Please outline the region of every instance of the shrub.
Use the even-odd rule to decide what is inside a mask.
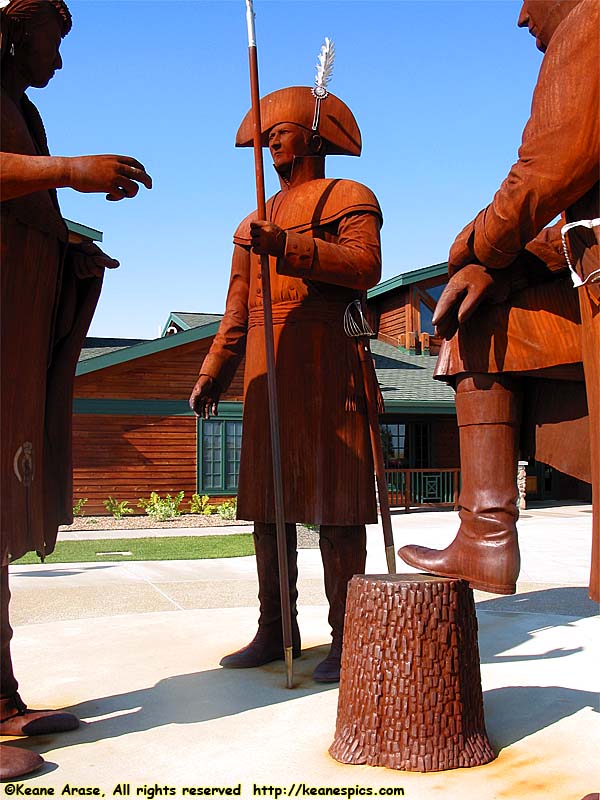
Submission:
[[[128,507],[128,500],[118,501],[110,495],[107,500],[103,501],[103,504],[109,513],[116,519],[121,519],[124,515],[133,513],[133,509]]]
[[[227,520],[235,520],[237,517],[237,499],[233,499],[235,500],[227,501],[218,506],[217,513],[222,519]]]
[[[73,516],[84,516],[83,506],[88,502],[88,498],[79,498],[76,502],[73,507]]]
[[[162,521],[171,519],[182,514],[179,508],[184,496],[184,491],[181,491],[173,497],[168,493],[163,499],[157,492],[152,492],[149,498],[139,498],[138,506],[144,509],[147,515],[157,520]]]
[[[211,515],[215,513],[216,507],[209,503],[209,495],[204,495],[200,496],[198,493],[194,493],[190,502],[190,513],[192,514]]]

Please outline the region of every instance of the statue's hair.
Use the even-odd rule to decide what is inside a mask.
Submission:
[[[38,15],[45,14],[50,9],[54,9],[57,13],[61,21],[62,27],[62,37],[66,36],[72,28],[72,18],[69,10],[64,0],[10,0],[9,4],[2,8],[2,15],[10,19],[28,21],[35,20]]]

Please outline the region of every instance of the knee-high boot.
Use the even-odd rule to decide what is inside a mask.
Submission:
[[[254,523],[254,539],[259,587],[260,614],[257,633],[252,641],[245,647],[222,658],[219,665],[229,668],[247,668],[256,667],[285,657],[283,641],[276,530],[274,524]],[[292,630],[293,658],[299,657],[301,649],[300,635],[297,623],[297,545],[296,528],[294,524],[286,524],[286,536],[290,601],[292,613]]]
[[[484,375],[471,375],[462,377],[457,386],[456,404],[460,438],[462,485],[459,501],[461,523],[457,536],[447,548],[441,551],[414,545],[403,546],[398,553],[406,563],[428,573],[467,580],[472,588],[499,594],[514,594],[520,567],[520,559],[516,527],[518,515],[516,484],[521,397],[509,378]]]
[[[0,571],[0,735],[20,736],[48,734],[70,730],[78,727],[78,720],[73,714],[51,711],[40,711],[28,709],[18,694],[18,684],[14,676],[10,645],[12,637],[12,630],[9,619],[10,593],[8,579],[8,566],[1,566]],[[45,763],[40,756],[32,752],[7,745],[0,745],[0,779],[4,780],[19,777],[39,769]]]
[[[366,531],[364,525],[352,526],[327,526],[321,525],[319,542],[324,570],[325,591],[329,604],[329,613],[328,620],[332,630],[332,643],[328,656],[318,664],[313,673],[313,679],[318,682],[338,682],[340,675],[340,664],[342,649],[345,609],[348,583],[354,574],[364,574],[366,559]]]

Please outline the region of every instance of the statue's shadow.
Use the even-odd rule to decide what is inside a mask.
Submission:
[[[586,587],[558,587],[478,602],[480,659],[483,666],[530,664],[520,674],[524,679],[530,675],[535,663],[540,663],[540,668],[536,673],[536,681],[543,681],[543,661],[550,659],[564,659],[564,675],[568,676],[570,668],[569,658],[584,652],[584,644],[573,647],[560,646],[541,652],[531,652],[531,645],[525,653],[515,649],[521,645],[535,642],[535,633],[540,630],[540,622],[547,629],[549,614],[554,614],[552,629],[556,631],[556,639],[561,642],[560,630],[570,628],[578,620],[596,616],[599,605],[588,599]],[[494,748],[498,751],[586,708],[598,709],[599,696],[597,692],[552,685],[513,685],[491,689],[484,692],[486,726]]]
[[[284,662],[275,662],[256,669],[240,670],[215,669],[164,678],[154,685],[110,696],[95,698],[68,708],[83,721],[78,730],[60,736],[60,745],[69,746],[105,740],[175,724],[183,725],[211,721],[337,689],[338,684],[317,684],[312,679],[312,670],[326,654],[328,648],[324,645],[304,650],[301,658],[294,660],[294,689],[286,689]],[[587,589],[568,586],[479,602],[479,636],[481,664],[485,667],[522,663],[525,671],[516,674],[525,684],[497,687],[484,692],[486,727],[496,752],[586,708],[597,708],[598,696],[595,692],[554,685],[526,685],[527,680],[533,673],[537,683],[542,681],[543,670],[534,673],[536,663],[549,659],[564,659],[565,676],[569,669],[569,657],[582,652],[584,647],[560,647],[544,652],[520,652],[515,648],[527,642],[535,642],[535,634],[540,628],[540,617],[558,609],[563,616],[552,617],[556,630],[573,625],[575,620],[593,616],[598,606],[587,599]],[[34,747],[41,754],[56,747],[56,741],[40,737]]]
[[[82,720],[80,729],[60,735],[60,744],[64,746],[84,744],[149,730],[172,724],[184,725],[210,721],[336,689],[338,684],[320,684],[312,681],[312,672],[317,664],[328,653],[328,645],[304,649],[302,656],[293,662],[294,688],[287,689],[285,665],[281,660],[258,668],[237,670],[219,668],[164,678],[154,685],[115,695],[95,698],[70,707],[67,709]],[[40,738],[35,750],[42,753],[55,748],[58,742]]]

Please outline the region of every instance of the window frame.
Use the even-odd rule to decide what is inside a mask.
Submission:
[[[199,494],[207,494],[211,496],[237,496],[239,481],[239,467],[241,452],[242,424],[242,417],[224,416],[219,415],[208,420],[197,418],[197,441],[196,490]],[[221,461],[220,466],[220,488],[205,488],[203,471],[204,461],[204,425],[216,423],[220,424]],[[225,488],[227,474],[226,470],[228,465],[227,454],[227,423],[239,424],[239,447],[236,446],[238,471],[238,479],[235,486],[230,488]]]

